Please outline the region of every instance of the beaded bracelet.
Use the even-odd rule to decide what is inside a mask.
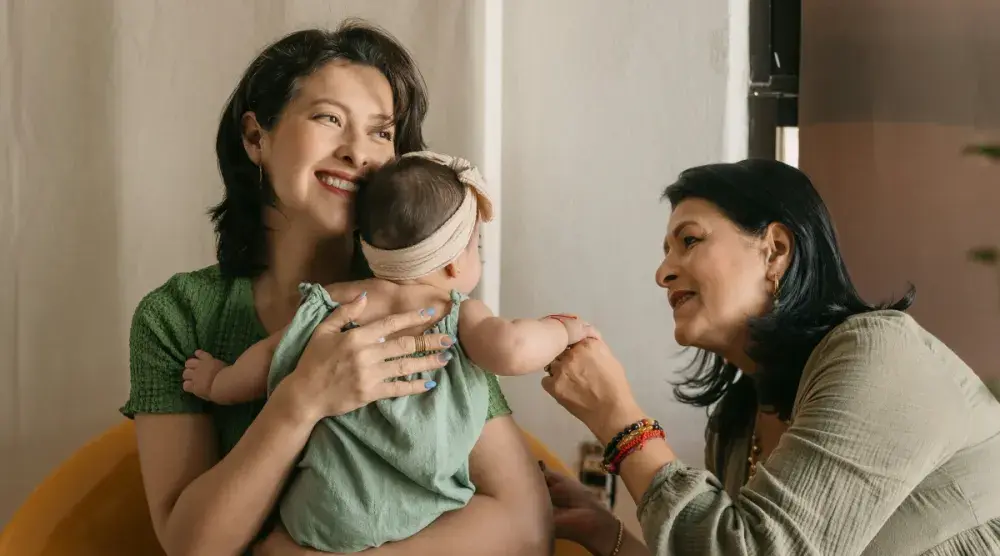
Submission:
[[[615,450],[617,446],[625,437],[642,429],[652,428],[662,430],[659,424],[656,420],[648,419],[643,419],[628,426],[616,435],[607,445],[604,452],[604,459],[608,460],[610,456]]]
[[[550,319],[557,320],[561,322],[565,319],[570,320],[577,320],[580,318],[575,315],[571,314],[559,313],[547,315],[540,320]]]
[[[615,455],[614,459],[606,465],[607,471],[611,474],[618,474],[621,463],[625,458],[634,452],[642,449],[648,441],[654,438],[664,438],[666,434],[661,430],[650,430],[643,433],[620,449]]]
[[[656,420],[643,419],[627,427],[615,436],[608,444],[604,452],[603,465],[604,470],[610,474],[617,474],[622,461],[628,456],[637,450],[641,450],[648,441],[654,438],[664,438],[665,434],[662,428]]]

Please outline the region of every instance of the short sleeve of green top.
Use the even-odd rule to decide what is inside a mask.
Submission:
[[[222,360],[232,362],[249,347],[267,336],[256,314],[249,279],[227,279],[222,276],[217,264],[197,271],[175,275],[140,301],[134,313],[129,338],[130,395],[120,412],[130,419],[137,413],[210,413],[218,431],[221,454],[227,454],[243,434],[263,407],[264,400],[229,406],[215,405],[182,391],[182,375],[185,361],[199,348]],[[488,418],[507,415],[511,412],[495,375],[489,375],[489,403]]]

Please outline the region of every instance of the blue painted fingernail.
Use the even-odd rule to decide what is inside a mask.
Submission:
[[[449,352],[444,352],[439,355],[439,359],[443,362],[447,362],[451,360],[454,356]]]
[[[449,347],[455,344],[457,339],[452,336],[450,336],[442,339],[441,343],[442,347]]]
[[[367,296],[367,291],[363,291],[359,296],[359,299],[364,298]]]
[[[437,384],[435,381],[431,380],[432,381],[427,381],[425,384],[425,388],[429,390],[434,388]]]
[[[437,311],[433,308],[426,308],[428,309],[423,309],[420,311],[420,315],[423,316],[433,316],[436,312]]]

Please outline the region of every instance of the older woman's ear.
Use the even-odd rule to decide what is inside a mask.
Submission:
[[[767,253],[766,262],[769,274],[773,274],[781,277],[790,266],[792,253],[794,248],[794,237],[790,229],[783,224],[775,222],[769,225],[764,236],[764,246]]]

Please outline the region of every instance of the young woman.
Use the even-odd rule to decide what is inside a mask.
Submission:
[[[344,414],[378,399],[424,393],[425,382],[385,382],[386,378],[439,368],[445,364],[436,354],[386,365],[385,359],[416,352],[414,337],[382,342],[391,333],[428,323],[432,310],[401,314],[345,332],[341,329],[364,311],[365,297],[339,308],[318,328],[294,370],[266,401],[228,406],[205,403],[182,389],[185,361],[200,349],[229,362],[256,342],[286,325],[298,308],[300,282],[330,283],[369,276],[357,248],[352,217],[354,178],[363,170],[424,146],[421,129],[427,106],[423,82],[408,52],[382,30],[360,23],[348,23],[333,31],[309,30],[296,32],[267,47],[248,67],[221,117],[216,148],[226,196],[213,212],[218,238],[218,265],[177,275],[146,296],[135,311],[130,338],[131,393],[122,413],[135,419],[141,466],[154,527],[167,555],[238,555],[273,528],[266,523],[314,425],[322,418]],[[376,554],[544,554],[550,547],[551,512],[542,482],[494,377],[490,384],[490,417],[470,457],[470,473],[478,491],[466,508],[445,515],[412,538],[370,551]],[[311,554],[293,544],[279,528],[257,549],[259,554]],[[429,347],[443,349],[444,336],[426,336]]]

